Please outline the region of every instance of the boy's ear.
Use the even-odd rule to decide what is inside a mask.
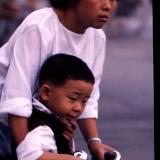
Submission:
[[[51,89],[50,85],[46,84],[42,84],[40,88],[40,92],[39,90],[41,98],[41,99],[45,101],[47,101],[50,97],[51,93]]]

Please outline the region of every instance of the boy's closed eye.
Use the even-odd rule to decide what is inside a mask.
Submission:
[[[80,98],[76,96],[71,96],[67,98],[73,102],[78,101],[76,100],[80,100]],[[89,98],[89,96],[88,96],[81,100],[82,102],[82,104],[86,104]]]
[[[69,100],[74,101],[78,100],[78,97],[73,96],[75,97],[71,96],[69,96],[68,98]]]

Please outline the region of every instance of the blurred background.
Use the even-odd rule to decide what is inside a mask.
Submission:
[[[153,53],[152,20],[152,7],[151,0],[120,0],[117,11],[112,18],[112,20],[103,28],[107,36],[106,57],[101,85],[100,87],[101,91],[101,96],[99,102],[99,112],[98,127],[103,143],[110,145],[120,151],[122,155],[122,160],[154,160],[154,143],[153,110],[154,112],[153,103]],[[35,10],[49,5],[46,0],[0,0],[0,46],[5,43],[16,28],[29,13]],[[77,134],[75,138],[77,146],[77,149],[82,149],[88,152],[87,147],[79,130],[77,130]]]

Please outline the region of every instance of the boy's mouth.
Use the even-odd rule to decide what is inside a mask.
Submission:
[[[70,115],[66,115],[66,116],[60,118],[61,122],[65,124],[69,123],[76,120],[77,116]]]
[[[67,119],[70,121],[75,121],[77,117],[78,116],[68,115],[67,114]]]

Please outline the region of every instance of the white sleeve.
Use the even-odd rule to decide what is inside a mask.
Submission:
[[[93,67],[91,69],[95,77],[95,82],[93,90],[91,94],[91,96],[88,101],[85,107],[85,109],[81,116],[80,115],[79,119],[90,118],[98,118],[98,102],[100,95],[100,91],[99,87],[102,76],[103,71],[103,67],[105,58],[106,48],[106,37],[103,31],[101,39],[98,39],[97,37],[97,43],[95,44],[97,49],[96,50],[96,55],[94,59]]]
[[[2,92],[1,101],[0,112],[9,113],[16,115],[25,117],[29,117],[32,111],[32,94],[34,90],[37,74],[39,71],[40,67],[47,55],[46,56],[47,50],[46,52],[48,42],[40,32],[37,26],[32,26],[27,30],[16,38],[15,42],[12,49],[13,53],[5,81]]]
[[[16,150],[18,160],[35,160],[39,158],[43,153],[44,151],[48,151],[52,152],[57,153],[57,149],[56,144],[54,137],[54,133],[52,131],[49,127],[44,125],[45,126],[40,126],[31,131],[27,134],[25,138],[18,146]]]

